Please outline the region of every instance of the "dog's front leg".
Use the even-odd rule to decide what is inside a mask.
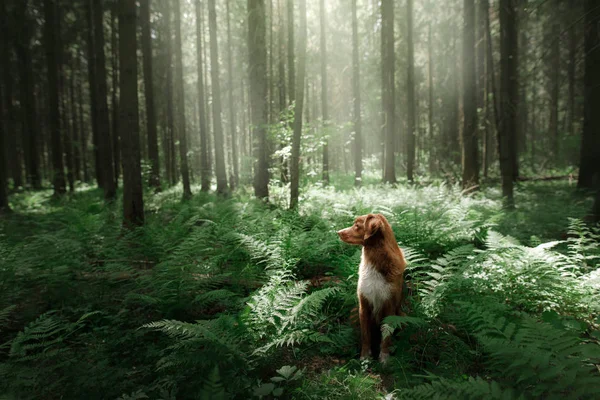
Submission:
[[[371,306],[368,302],[363,296],[359,295],[359,313],[361,333],[361,359],[369,358],[371,355],[371,335],[372,317]]]
[[[382,336],[380,351],[379,360],[384,365],[388,360],[390,355],[389,350],[392,340],[392,336],[390,335],[385,338]],[[395,315],[396,308],[392,302],[388,302],[382,309],[382,315],[381,319],[382,323],[387,316]]]

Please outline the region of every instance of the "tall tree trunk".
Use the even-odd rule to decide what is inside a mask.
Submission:
[[[358,32],[357,9],[357,0],[352,0],[352,43],[353,47],[352,58],[353,93],[354,143],[355,178],[354,182],[355,186],[362,186],[362,128],[361,105],[360,80],[359,48],[358,44],[359,40]]]
[[[80,136],[80,129],[75,96],[76,96],[75,89],[75,78],[77,73],[76,64],[77,52],[71,57],[69,83],[69,97],[70,109],[71,125],[72,139],[73,163],[74,179],[81,182],[81,159]]]
[[[568,103],[568,125],[567,130],[569,135],[572,136],[575,134],[575,123],[576,119],[575,106],[575,87],[577,55],[577,46],[576,27],[579,17],[573,10],[582,10],[575,5],[575,0],[569,0],[569,11],[572,16],[569,21],[568,36]]]
[[[61,195],[66,192],[64,171],[60,120],[59,97],[58,54],[60,50],[57,45],[57,31],[56,4],[54,0],[44,0],[44,13],[45,17],[44,32],[44,42],[46,53],[48,86],[49,92],[49,122],[51,135],[52,151],[52,177],[54,193],[55,196]]]
[[[475,4],[474,0],[464,0],[463,63],[463,96],[464,119],[462,143],[462,186],[466,189],[478,185],[479,181],[478,149],[477,126],[477,98],[475,48]]]
[[[6,139],[8,128],[14,128],[10,122],[10,114],[5,113],[5,98],[12,103],[12,96],[6,96],[2,89],[2,85],[0,85],[0,214],[9,210],[8,193],[8,180],[7,167],[8,165],[6,157],[8,153],[6,146],[8,141]],[[0,79],[8,75],[10,78],[10,68],[7,75],[6,69],[10,67],[10,52],[7,48],[9,44],[7,39],[0,41],[0,54],[4,60],[0,65],[2,72]],[[6,11],[4,0],[0,0],[0,27],[0,31],[4,36],[4,38],[8,38],[7,31],[4,24],[6,23],[5,15]],[[9,81],[4,79],[5,84]]]
[[[282,11],[283,7],[280,0],[278,0],[278,70],[279,108],[279,112],[282,113],[286,108],[288,104],[287,102],[286,84],[284,48],[285,48],[284,27],[285,27],[283,13]],[[287,163],[283,156],[281,156],[279,161],[281,166],[281,170],[280,177],[281,183],[287,183],[289,179],[288,176]],[[286,145],[281,141],[278,146],[280,150]],[[279,116],[282,118],[283,114]]]
[[[15,188],[22,186],[22,171],[20,154],[18,150],[16,130],[17,130],[17,120],[13,104],[13,95],[12,57],[10,47],[14,43],[11,39],[13,32],[8,28],[7,13],[5,0],[0,0],[0,33],[5,38],[0,45],[2,49],[0,52],[2,74],[1,78],[4,84],[3,98],[1,99],[4,103],[4,107],[0,109],[0,117],[4,123],[4,142],[3,153],[6,149],[4,156],[7,157],[7,165],[6,178],[11,177]]]
[[[518,39],[516,25],[516,0],[500,0],[500,21],[501,39],[500,44],[501,62],[501,111],[502,115],[498,137],[501,175],[502,179],[502,192],[507,208],[514,208],[513,185],[513,161],[511,152],[515,147],[515,134],[517,123],[517,114],[516,110],[518,95],[518,73],[516,59],[516,54],[518,50]]]
[[[294,0],[287,0],[287,17],[288,39],[287,53],[288,65],[288,88],[289,104],[291,105],[296,99],[296,89],[295,58],[295,54],[294,47],[295,49],[294,28]]]
[[[266,127],[267,117],[264,101],[267,91],[265,29],[265,7],[264,0],[248,0],[248,31],[249,69],[250,87],[251,119],[254,143],[253,144],[253,152],[255,160],[253,185],[256,198],[268,200],[269,194],[268,190],[269,176],[268,169]]]
[[[141,171],[141,156],[139,134],[138,98],[137,85],[137,44],[136,21],[136,0],[119,0],[119,53],[120,101],[119,114],[120,118],[119,125],[122,148],[123,172],[123,206],[124,226],[129,227],[138,226],[144,224],[144,212],[143,191]]]
[[[28,1],[22,0],[17,7],[17,20],[19,25],[18,36],[16,43],[16,51],[19,62],[22,119],[21,120],[23,128],[23,152],[25,164],[26,178],[27,183],[36,189],[41,188],[39,145],[40,139],[37,112],[35,102],[35,88],[33,70],[33,64],[31,50],[32,31],[34,23],[30,18],[27,11]]]
[[[486,62],[486,42],[485,38],[486,34],[485,15],[488,9],[482,9],[483,1],[477,1],[476,6],[476,52],[477,96],[478,122],[477,130],[482,142],[482,150],[481,159],[484,177],[487,177],[488,168],[487,161],[487,148],[488,144],[487,131],[487,97]]]
[[[73,171],[74,167],[72,144],[72,131],[69,120],[68,109],[68,102],[66,68],[68,61],[64,59],[64,54],[62,51],[59,55],[59,76],[60,98],[61,119],[64,154],[64,159],[67,172],[67,179],[69,190],[72,193],[75,189],[74,175]],[[57,29],[61,33],[62,15],[60,7],[58,7],[58,20]],[[63,48],[62,42],[59,34],[59,48]]]
[[[381,0],[381,16],[382,26],[381,30],[382,82],[382,105],[384,137],[385,143],[384,182],[391,183],[396,183],[395,168],[395,93],[395,64],[394,41],[394,0]]]
[[[414,72],[414,54],[413,31],[413,0],[407,0],[407,61],[407,98],[408,106],[406,143],[407,165],[407,178],[409,182],[413,182],[414,178],[416,137],[417,128],[415,119],[416,115],[415,81]]]
[[[306,0],[300,0],[300,6],[299,13],[300,20],[299,33],[298,74],[296,84],[296,100],[294,110],[294,117],[292,146],[291,165],[291,180],[290,209],[295,209],[298,207],[299,191],[300,165],[300,148],[303,122],[304,90],[304,86],[306,70],[307,25],[306,8]]]
[[[176,72],[176,81],[178,122],[177,125],[179,144],[180,156],[180,167],[183,185],[183,194],[184,198],[188,198],[192,196],[190,184],[188,161],[187,133],[186,128],[185,105],[185,96],[183,78],[183,58],[182,49],[180,0],[175,0],[175,6],[174,10],[175,18],[175,32]]]
[[[91,0],[93,4],[94,30],[95,60],[95,66],[97,85],[97,111],[98,133],[98,160],[99,164],[95,168],[100,168],[102,175],[102,179],[105,199],[111,201],[116,197],[116,185],[114,179],[114,172],[111,145],[109,112],[107,101],[107,84],[106,63],[104,49],[104,28],[103,21],[104,12],[102,0]]]
[[[435,168],[435,164],[437,159],[437,152],[434,129],[434,100],[433,77],[434,70],[433,61],[433,47],[431,23],[428,26],[428,114],[429,136],[429,173],[432,174]]]
[[[555,163],[560,162],[559,116],[560,74],[561,63],[560,62],[560,40],[556,37],[556,32],[560,32],[559,13],[554,9],[560,6],[559,0],[554,0],[552,3],[553,10],[552,21],[549,26],[549,30],[548,34],[551,39],[549,60],[550,74],[549,88],[550,96],[550,107],[549,132],[551,140],[551,150]]]
[[[116,22],[118,9],[117,11],[118,4],[116,3],[111,6],[111,54],[112,82],[112,132],[111,136],[112,142],[112,150],[114,170],[114,176],[115,186],[118,186],[119,176],[120,178],[121,161],[119,139],[119,114],[118,91],[118,64],[119,60],[118,53],[118,45],[117,26]]]
[[[320,0],[320,41],[321,63],[321,94],[323,129],[325,133],[323,148],[323,180],[325,185],[329,185],[330,181],[329,174],[329,134],[328,129],[329,121],[328,98],[327,60],[326,22],[325,0]]]
[[[209,23],[211,66],[212,96],[213,98],[213,122],[214,132],[215,160],[217,183],[217,193],[224,194],[228,191],[228,187],[225,166],[224,143],[221,115],[222,114],[220,82],[218,46],[217,37],[217,24],[216,17],[215,0],[208,0],[209,10]]]
[[[203,53],[204,43],[202,27],[202,4],[200,0],[196,0],[195,6],[196,14],[197,55],[198,95],[200,146],[201,168],[201,192],[208,192],[210,188],[210,172],[209,151],[207,139],[208,134],[207,129],[207,124],[206,105],[203,68],[204,62]]]
[[[87,159],[88,151],[87,147],[88,139],[86,127],[84,123],[84,115],[83,106],[84,102],[83,97],[83,72],[81,64],[81,60],[83,56],[81,50],[79,50],[77,56],[77,69],[78,73],[77,92],[78,114],[81,137],[78,145],[80,146],[81,162],[83,181],[87,183],[90,179]]]
[[[227,39],[228,79],[228,92],[229,114],[231,145],[231,155],[233,167],[233,176],[231,180],[231,190],[233,190],[239,185],[239,161],[237,145],[237,138],[236,111],[234,107],[233,90],[235,79],[233,75],[232,43],[230,21],[230,13],[229,9],[230,5],[230,0],[227,0],[226,4],[227,22]],[[268,102],[271,99],[265,96],[263,100],[269,99]]]
[[[92,0],[86,0],[87,35],[87,56],[88,74],[90,101],[90,110],[92,134],[94,168],[96,181],[99,188],[103,188],[102,170],[100,167],[98,137],[99,139],[98,104],[98,79],[96,69],[96,46],[94,35],[94,24]]]
[[[600,32],[598,24],[600,17],[600,8],[595,0],[585,0],[585,29],[584,50],[585,54],[584,77],[584,112],[583,131],[581,144],[579,178],[577,187],[581,189],[592,189],[596,186],[594,180],[600,180],[598,164],[600,144],[600,115],[598,111],[600,107]]]
[[[166,92],[167,99],[166,110],[167,124],[165,134],[165,142],[163,145],[165,153],[165,158],[167,165],[166,169],[168,181],[172,186],[177,182],[176,165],[176,158],[174,150],[175,134],[174,98],[173,81],[173,57],[172,53],[173,45],[172,40],[171,17],[171,0],[164,1],[165,7],[165,13],[164,18],[165,24],[166,46]]]
[[[140,3],[140,18],[143,59],[143,70],[144,84],[145,104],[147,121],[148,151],[148,156],[150,164],[150,168],[149,185],[154,188],[155,192],[161,192],[160,173],[159,150],[158,144],[157,121],[155,109],[154,95],[153,74],[152,39],[151,35],[150,14],[150,6],[151,0],[142,0]]]

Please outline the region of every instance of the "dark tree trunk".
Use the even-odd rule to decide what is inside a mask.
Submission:
[[[2,73],[1,78],[4,84],[3,98],[0,100],[4,102],[4,107],[0,109],[0,117],[4,124],[4,145],[7,147],[2,147],[3,156],[7,157],[7,163],[6,178],[11,177],[15,188],[22,186],[22,170],[20,153],[18,149],[17,138],[17,120],[13,104],[14,99],[13,95],[12,56],[10,48],[13,43],[12,37],[14,33],[8,26],[8,17],[6,7],[5,0],[0,0],[0,32],[5,39],[0,44],[2,48],[0,52]]]
[[[561,74],[560,45],[560,40],[556,36],[556,32],[560,32],[559,12],[553,10],[559,6],[559,0],[555,0],[550,3],[553,9],[551,17],[552,21],[549,25],[549,30],[548,35],[551,41],[550,47],[549,62],[550,71],[549,72],[550,116],[549,123],[549,132],[551,143],[551,150],[555,162],[558,163],[560,159],[559,155],[560,151],[559,122],[559,97]]]
[[[595,201],[594,199],[594,201],[591,214],[591,218],[592,222],[599,223],[600,221],[600,189],[596,191]]]
[[[175,135],[174,97],[173,82],[173,71],[172,67],[173,59],[172,51],[173,45],[171,23],[171,0],[164,1],[165,7],[165,12],[164,16],[166,41],[166,94],[167,98],[166,110],[167,124],[165,134],[165,140],[163,146],[165,154],[166,170],[168,180],[171,185],[175,184],[177,180],[176,167],[176,157],[174,149]]]
[[[20,80],[20,96],[22,116],[21,122],[23,129],[23,154],[25,163],[26,179],[27,183],[36,189],[41,188],[39,145],[41,138],[39,134],[39,130],[37,113],[35,101],[35,88],[33,70],[33,64],[31,50],[32,31],[34,23],[28,15],[28,1],[22,0],[17,7],[18,35],[15,48],[19,62]],[[57,43],[51,44],[58,49]]]
[[[69,192],[73,193],[75,189],[74,166],[72,144],[72,130],[69,119],[68,110],[68,100],[66,77],[67,72],[66,67],[68,60],[63,60],[64,54],[60,52],[59,57],[59,69],[60,101],[61,113],[62,133],[64,153],[64,159],[67,172],[67,179],[69,190]],[[56,29],[60,32],[61,30],[60,26],[62,22],[59,8],[59,22]],[[60,48],[63,48],[62,44],[59,44]]]
[[[462,186],[465,189],[478,185],[479,181],[478,149],[477,126],[477,97],[476,74],[475,49],[475,4],[474,0],[464,0],[463,72],[463,87],[464,119],[462,143]]]
[[[362,186],[362,129],[361,106],[360,83],[360,65],[359,61],[358,32],[357,7],[356,0],[352,0],[352,41],[353,49],[352,58],[353,94],[354,142],[355,180],[354,182],[355,186]]]
[[[150,164],[150,169],[149,184],[157,192],[161,191],[159,153],[157,127],[157,121],[155,109],[153,78],[153,69],[152,42],[150,20],[150,4],[151,0],[142,0],[140,4],[140,18],[143,59],[143,66],[144,86],[147,127],[148,156]]]
[[[414,176],[416,145],[416,134],[417,130],[416,121],[416,108],[415,87],[414,64],[413,22],[413,0],[407,0],[407,61],[407,113],[406,151],[407,159],[407,178],[409,182],[414,182]]]
[[[294,0],[287,0],[287,17],[288,39],[287,53],[288,67],[288,89],[289,103],[290,105],[295,102],[296,96],[296,90],[295,57],[294,20]]]
[[[87,32],[87,57],[90,103],[90,110],[92,134],[94,169],[97,184],[99,188],[103,188],[102,169],[100,168],[98,139],[99,135],[98,118],[98,80],[96,70],[96,45],[94,35],[94,24],[92,0],[86,0]]]
[[[268,188],[269,179],[268,168],[266,128],[267,118],[264,102],[267,90],[265,28],[265,9],[264,0],[248,0],[248,28],[249,70],[250,86],[251,120],[254,140],[253,151],[255,160],[254,173],[254,190],[256,198],[268,200],[269,193]]]
[[[107,100],[107,84],[106,63],[104,49],[105,42],[104,38],[103,15],[104,17],[103,0],[91,0],[93,4],[94,30],[95,66],[97,85],[97,103],[98,143],[98,160],[99,164],[95,168],[100,168],[101,173],[105,199],[111,201],[116,197],[116,191],[111,144],[109,112]]]
[[[198,93],[199,122],[200,142],[201,172],[201,191],[208,192],[210,188],[210,165],[208,153],[209,149],[207,139],[208,135],[207,126],[207,122],[205,92],[203,68],[204,62],[203,54],[204,42],[202,28],[202,5],[200,0],[197,0],[195,4],[196,8],[196,23],[197,45]]]
[[[231,143],[231,157],[233,169],[233,175],[231,179],[231,190],[233,190],[239,185],[239,161],[237,145],[237,136],[236,113],[233,96],[233,87],[235,80],[233,72],[232,43],[230,21],[230,13],[229,9],[230,5],[230,0],[227,0],[226,4],[227,22],[227,35],[228,83],[229,120],[231,132],[230,131]],[[265,96],[262,101],[266,101],[267,97]]]
[[[45,17],[44,32],[44,43],[46,52],[49,106],[49,126],[51,134],[52,152],[52,177],[54,193],[55,196],[61,195],[66,192],[63,160],[63,155],[61,135],[59,99],[59,91],[58,54],[60,50],[57,45],[57,32],[56,3],[52,0],[44,0],[44,13]]]
[[[279,75],[278,79],[279,99],[279,110],[281,114],[284,111],[288,105],[287,101],[286,84],[285,63],[284,50],[285,46],[284,27],[285,27],[283,14],[281,0],[278,0],[278,69]],[[287,168],[287,163],[283,156],[281,156],[279,161],[281,166],[280,179],[282,183],[287,183],[289,179]],[[283,143],[279,143],[279,148],[280,150],[286,145]]]
[[[322,121],[325,134],[323,149],[323,181],[325,185],[329,185],[330,181],[329,174],[329,148],[328,129],[329,121],[328,98],[327,60],[326,21],[325,0],[320,0],[320,35],[321,69],[321,83]]]
[[[571,136],[575,134],[575,123],[576,119],[575,104],[575,89],[577,54],[577,43],[576,28],[579,16],[575,12],[575,10],[582,10],[575,4],[575,0],[569,0],[569,11],[572,17],[569,20],[568,37],[568,113],[569,117],[567,130],[569,135]]]
[[[489,141],[487,136],[487,90],[486,67],[486,33],[485,14],[489,11],[483,8],[484,1],[477,1],[476,6],[476,23],[477,27],[476,36],[476,51],[477,95],[478,121],[478,134],[482,141],[481,150],[482,148],[481,160],[483,168],[483,175],[487,178],[488,169],[488,165],[487,161]]]
[[[517,114],[516,110],[518,95],[518,73],[516,59],[516,54],[518,50],[518,39],[516,25],[516,11],[515,0],[500,0],[500,22],[501,38],[500,42],[501,64],[501,110],[502,116],[498,136],[500,163],[502,182],[502,192],[507,208],[514,208],[513,187],[514,176],[513,167],[513,160],[511,152],[515,149],[515,134],[517,126]]]
[[[89,182],[90,180],[88,162],[87,163],[88,150],[87,146],[88,142],[88,136],[86,126],[84,123],[84,113],[83,106],[84,102],[83,97],[83,75],[84,75],[81,64],[82,54],[79,50],[77,60],[78,80],[77,87],[78,109],[79,125],[81,129],[81,138],[79,143],[80,149],[83,179],[84,182]]]
[[[183,185],[183,194],[184,198],[190,198],[192,194],[191,192],[190,183],[188,161],[187,132],[185,114],[185,96],[183,78],[183,58],[182,49],[180,0],[175,0],[174,17],[175,28],[176,76],[177,108],[178,118],[177,127],[179,143],[180,157],[180,167]]]
[[[7,128],[12,126],[9,121],[10,114],[5,113],[5,98],[12,103],[12,96],[6,96],[2,89],[2,85],[0,85],[0,214],[9,210],[8,194],[7,161],[6,156],[8,152],[6,146]],[[10,52],[6,49],[9,45],[7,39],[0,41],[0,55],[4,58],[4,62],[0,63],[0,67],[2,71],[1,77],[5,77],[7,72],[6,69],[10,67],[10,60],[9,56]],[[5,17],[6,9],[4,0],[0,0],[0,21],[1,25],[0,30],[6,39],[7,38],[5,25],[6,21]],[[9,81],[4,79],[5,85]],[[10,70],[8,70],[8,75],[10,78]]]
[[[391,183],[396,183],[395,168],[395,93],[395,64],[394,41],[394,0],[381,0],[381,10],[382,26],[381,30],[382,78],[382,110],[383,118],[382,125],[384,132],[385,147],[384,166],[384,182]]]
[[[307,26],[306,7],[306,0],[300,0],[299,18],[300,16],[299,37],[298,75],[296,85],[296,98],[294,110],[294,117],[292,146],[291,165],[291,180],[290,209],[294,209],[298,208],[299,190],[300,166],[300,147],[303,119],[302,121],[304,101],[304,85],[306,69]]]
[[[222,194],[227,193],[228,189],[227,179],[225,167],[224,141],[221,116],[222,112],[221,101],[221,94],[219,77],[219,61],[217,37],[217,26],[216,17],[215,0],[209,0],[209,24],[211,64],[211,73],[213,105],[213,124],[214,132],[215,160],[217,183],[217,193]],[[262,102],[265,102],[263,97]]]
[[[112,129],[111,133],[113,162],[114,166],[114,176],[115,186],[118,186],[121,167],[119,124],[118,81],[119,83],[118,67],[119,58],[118,53],[118,42],[119,40],[117,34],[117,11],[118,4],[116,3],[111,6],[111,45],[112,91]]]
[[[122,146],[123,174],[123,206],[124,226],[129,227],[142,225],[144,221],[144,208],[141,169],[141,157],[139,135],[138,99],[137,84],[137,51],[136,14],[136,0],[119,0],[119,14],[118,23],[119,27],[120,91],[119,113],[120,119],[119,127]]]
[[[600,144],[600,102],[600,31],[598,23],[600,19],[600,9],[596,0],[585,0],[585,39],[584,50],[585,54],[584,77],[584,116],[580,158],[580,167],[578,181],[578,189],[594,189],[596,179],[600,180],[599,174]]]
[[[81,143],[80,135],[81,127],[79,123],[77,108],[75,88],[75,79],[77,72],[75,59],[78,57],[77,51],[73,57],[72,57],[70,65],[69,90],[70,112],[71,121],[72,143],[71,143],[73,154],[73,163],[74,179],[78,181],[82,181],[81,172],[81,150],[80,141]]]

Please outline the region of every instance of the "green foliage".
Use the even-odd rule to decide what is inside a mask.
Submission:
[[[285,188],[272,187],[272,207],[247,198],[243,189],[227,200],[201,194],[182,204],[180,186],[147,197],[147,220],[144,228],[122,232],[117,207],[103,204],[97,191],[84,188],[69,199],[55,201],[45,192],[14,194],[14,214],[3,217],[0,235],[0,391],[10,398],[281,398],[455,398],[591,398],[598,383],[598,322],[600,283],[598,230],[581,222],[583,202],[571,202],[568,190],[555,184],[521,187],[517,192],[520,203],[540,206],[505,214],[494,189],[463,197],[459,188],[441,185],[421,187],[369,186],[367,173],[363,188],[339,190],[312,185],[303,187],[299,213],[284,210],[287,199]],[[355,319],[357,271],[361,249],[342,243],[334,231],[350,225],[355,215],[379,211],[388,217],[408,261],[407,274],[412,293],[405,315],[386,318],[382,334],[393,336],[393,355],[385,369],[373,361],[358,362],[358,329],[350,322]],[[541,207],[539,199],[553,190],[563,207],[559,210]]]

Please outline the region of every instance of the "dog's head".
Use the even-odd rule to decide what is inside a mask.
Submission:
[[[337,232],[341,240],[350,244],[367,246],[375,244],[379,240],[384,240],[387,236],[391,236],[393,239],[393,233],[390,225],[385,217],[380,214],[368,214],[356,218],[353,225],[351,227],[343,229]]]

